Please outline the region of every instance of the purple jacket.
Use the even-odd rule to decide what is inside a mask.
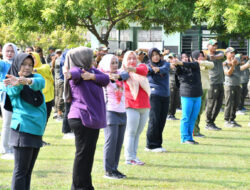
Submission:
[[[83,73],[80,68],[74,67],[70,70],[72,77],[70,81],[69,80],[72,97],[72,102],[70,110],[68,117],[69,119],[76,118],[81,119],[83,125],[89,128],[98,129],[106,127],[106,108],[103,91],[102,87],[109,85],[109,76],[94,68],[90,68],[89,72],[95,73],[96,79],[95,81],[91,80],[85,81],[81,78],[81,73]]]

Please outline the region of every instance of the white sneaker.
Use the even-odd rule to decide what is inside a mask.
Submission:
[[[236,112],[236,115],[245,115],[245,112],[240,110]]]
[[[10,160],[14,160],[14,154],[12,153],[5,153],[7,154],[3,154],[1,157],[1,159]]]
[[[150,151],[158,153],[166,152],[166,149],[162,148],[157,148],[153,149]]]
[[[74,139],[75,137],[74,133],[65,133],[63,137],[63,139]]]
[[[162,148],[160,148],[150,149],[146,147],[145,150],[146,151],[150,152],[154,152],[158,153],[167,152],[166,149]]]

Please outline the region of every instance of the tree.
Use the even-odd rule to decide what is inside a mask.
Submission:
[[[216,33],[222,38],[239,38],[246,39],[250,38],[250,8],[249,10],[250,5],[249,1],[245,0],[229,0],[231,1],[225,0],[198,0],[195,5],[195,10],[194,14],[195,22],[198,23],[206,22],[209,29]]]
[[[13,27],[4,25],[3,24],[0,28],[0,42],[3,44],[8,42],[12,42],[17,45],[21,48],[23,49],[27,47],[28,46],[37,46],[41,47],[45,50],[48,50],[49,46],[51,46],[62,49],[76,47],[82,45],[90,46],[87,41],[85,36],[86,36],[87,31],[82,29],[78,27],[74,30],[67,30],[67,31],[61,26],[57,26],[56,30],[48,34],[44,33],[32,32],[25,32],[19,33],[15,31]]]
[[[17,31],[30,31],[51,32],[59,25],[63,26],[67,29],[74,29],[77,25],[88,29],[99,41],[101,43],[108,45],[108,40],[111,30],[115,27],[118,29],[125,29],[129,27],[129,23],[134,22],[140,24],[145,28],[148,29],[153,25],[162,25],[167,33],[170,33],[178,31],[183,31],[190,27],[193,13],[195,0],[124,0],[59,0],[55,1],[47,0],[0,0],[0,22],[12,25],[16,28]],[[105,34],[101,34],[98,30],[100,26],[105,27],[106,31]]]

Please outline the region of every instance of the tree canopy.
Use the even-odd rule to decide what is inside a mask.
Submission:
[[[108,45],[108,41],[110,33],[113,28],[122,29],[128,28],[130,23],[135,23],[140,24],[143,28],[148,29],[153,26],[162,25],[166,33],[180,32],[184,31],[190,27],[192,21],[197,24],[206,23],[210,29],[222,36],[242,36],[246,38],[250,38],[250,16],[249,1],[245,0],[180,0],[58,0],[54,1],[48,0],[0,0],[0,23],[5,24],[12,27],[14,32],[19,33],[29,32],[50,33],[58,28],[58,26],[62,26],[64,30],[74,29],[77,27],[85,28],[95,35],[99,42]],[[105,32],[101,34],[99,27],[105,28]]]
[[[205,22],[207,24],[208,28],[217,33],[221,37],[229,38],[232,37],[239,37],[247,39],[250,38],[250,2],[247,0],[229,0],[231,1],[225,0],[198,0],[195,5],[194,17],[196,22],[199,23]]]
[[[129,23],[134,22],[140,24],[145,28],[149,29],[153,25],[163,25],[167,33],[178,31],[183,31],[190,27],[192,15],[193,15],[194,5],[195,0],[188,0],[184,1],[180,0],[77,0],[59,0],[55,1],[47,0],[0,0],[0,23],[4,23],[13,26],[17,32],[24,31],[52,32],[59,24],[63,26],[67,29],[71,29],[80,26],[86,28],[102,43],[107,45],[110,33],[113,28],[124,29],[129,27]],[[106,31],[103,36],[98,30],[99,26],[105,27]]]
[[[14,28],[10,26],[2,25],[0,28],[0,42],[3,43],[12,42],[17,45],[21,48],[23,49],[27,47],[28,46],[37,46],[41,47],[45,50],[47,50],[51,46],[62,49],[76,47],[81,45],[90,46],[85,37],[87,32],[86,28],[84,31],[83,29],[78,27],[77,26],[75,30],[66,30],[61,26],[57,26],[55,30],[50,33],[45,33],[33,32],[29,31],[20,33],[15,32]]]

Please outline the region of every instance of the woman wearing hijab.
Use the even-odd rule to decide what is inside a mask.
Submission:
[[[169,89],[169,77],[170,63],[165,62],[160,59],[160,51],[156,48],[150,49],[148,54],[149,56],[149,62],[148,67],[149,71],[147,76],[148,78],[151,90],[150,101],[151,109],[150,109],[148,126],[147,135],[147,140],[146,151],[159,152],[166,152],[166,149],[162,148],[162,135],[165,124],[169,106],[169,98],[170,94]]]
[[[176,72],[176,76],[178,76],[178,78],[176,78],[177,85],[180,89],[181,102],[182,108],[181,131],[181,143],[186,144],[198,144],[198,142],[194,141],[193,138],[193,133],[195,122],[199,113],[201,105],[202,87],[201,81],[200,66],[198,62],[199,61],[191,62],[184,62],[176,60],[174,60],[177,69]]]
[[[122,80],[120,76],[120,72],[118,69],[118,58],[111,54],[106,54],[102,59],[99,64],[98,68],[103,72],[109,75],[111,82],[104,89],[107,113],[107,126],[104,130],[105,141],[104,148],[104,157],[103,155],[105,174],[104,178],[117,179],[121,179],[127,176],[118,171],[118,167],[122,145],[123,143],[124,136],[126,124],[125,96],[124,95],[124,86]]]
[[[132,51],[127,51],[124,56],[122,66],[123,70],[127,72],[121,75],[121,78],[125,80],[124,84],[125,86],[125,102],[127,118],[127,122],[125,134],[125,159],[126,159],[125,163],[131,165],[144,165],[145,163],[139,160],[137,156],[137,150],[139,141],[139,137],[144,128],[148,118],[150,103],[149,101],[150,89],[149,83],[147,77],[148,69],[146,65],[137,63],[136,54]]]
[[[71,100],[71,105],[68,117],[69,124],[75,135],[75,142],[76,150],[73,171],[73,180],[71,188],[72,190],[85,189],[93,190],[94,188],[92,184],[91,174],[96,146],[99,134],[99,129],[106,127],[106,112],[103,89],[101,89],[109,84],[109,76],[92,67],[93,59],[93,52],[90,48],[84,47],[79,47],[71,50],[67,53],[65,65],[68,70],[64,73],[67,79],[65,82],[65,95],[66,101]]]
[[[4,82],[6,89],[5,89],[10,99],[13,111],[11,122],[11,132],[10,145],[14,147],[14,155],[15,163],[12,181],[12,190],[26,190],[30,189],[30,184],[32,171],[41,146],[42,146],[42,136],[43,136],[47,118],[46,107],[43,94],[41,92],[45,85],[45,82],[43,78],[40,74],[32,74],[34,65],[34,61],[31,55],[23,53],[19,53],[15,58],[8,73]]]
[[[9,98],[6,99],[6,92],[3,91],[2,88],[3,87],[2,82],[4,80],[7,73],[14,59],[17,54],[17,47],[12,43],[6,43],[4,46],[2,51],[3,55],[3,61],[0,62],[0,77],[1,84],[0,91],[0,97],[2,116],[3,120],[1,136],[0,153],[2,153],[3,154],[2,159],[14,159],[13,150],[13,148],[9,145],[10,131],[10,126],[11,122],[12,112],[4,107],[5,101],[9,102]]]

